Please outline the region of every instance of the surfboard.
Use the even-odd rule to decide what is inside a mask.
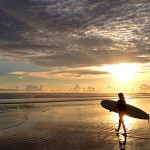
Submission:
[[[126,104],[126,108],[125,115],[127,115],[127,116],[139,119],[148,119],[149,121],[149,115],[144,111],[139,108],[136,107],[128,104]],[[108,100],[102,100],[101,102],[101,106],[106,109],[109,110],[111,110],[116,106],[117,102],[118,101]],[[112,111],[114,111],[114,112],[118,113],[120,111],[117,109]]]

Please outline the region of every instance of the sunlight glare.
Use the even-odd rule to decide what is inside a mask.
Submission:
[[[132,124],[134,123],[134,119],[125,115],[123,118],[124,118],[124,122],[126,127],[126,129],[131,130],[131,129],[133,125]],[[118,113],[114,113],[113,116],[114,119],[117,123],[119,119]]]
[[[137,64],[133,63],[135,64],[129,63],[124,63],[120,64],[112,65],[107,65],[102,68],[104,70],[110,72],[115,79],[120,82],[129,82],[133,80],[135,76],[135,75],[138,71],[138,69]]]

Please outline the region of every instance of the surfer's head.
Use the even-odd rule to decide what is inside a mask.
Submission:
[[[124,100],[125,98],[123,93],[118,93],[119,98]]]

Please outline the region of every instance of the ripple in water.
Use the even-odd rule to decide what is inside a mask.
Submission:
[[[26,107],[26,103],[23,108],[20,104],[16,104],[16,108],[12,105],[15,109],[12,109],[10,106],[7,110],[3,108],[3,111],[0,115],[0,122],[6,122],[1,125],[1,129],[0,136],[0,142],[1,150],[5,149],[10,150],[14,149],[29,150],[43,150],[47,149],[58,150],[64,150],[68,149],[75,150],[79,149],[84,150],[90,150],[99,149],[104,150],[113,149],[115,150],[120,148],[119,142],[124,141],[122,135],[116,136],[116,132],[114,130],[118,125],[118,118],[115,113],[111,113],[108,111],[100,107],[99,101],[77,102],[66,102],[65,104],[59,103],[32,104],[32,107]],[[128,150],[141,149],[145,146],[145,150],[149,150],[150,146],[150,141],[149,126],[147,121],[133,119],[126,121],[127,129],[128,132],[125,146]]]

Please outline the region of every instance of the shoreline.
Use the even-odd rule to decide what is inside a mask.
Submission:
[[[18,92],[20,93],[11,93],[7,92],[9,93],[0,93],[0,99],[14,99],[29,98],[63,98],[61,97],[66,98],[73,98],[82,97],[80,98],[85,97],[117,97],[117,94],[115,93],[43,93],[39,92],[25,93],[21,92],[23,93]],[[136,97],[143,96],[150,97],[150,93],[125,93],[125,95],[128,95],[135,98]]]

